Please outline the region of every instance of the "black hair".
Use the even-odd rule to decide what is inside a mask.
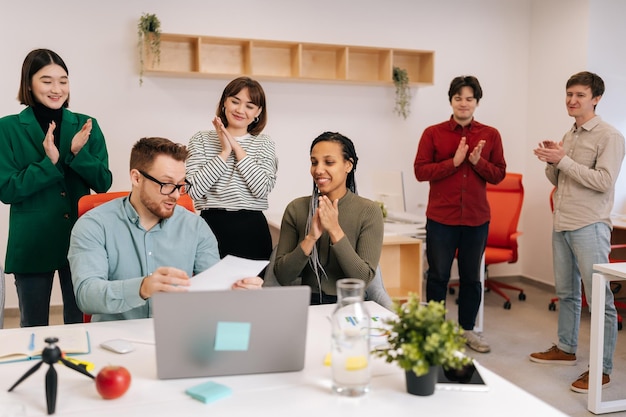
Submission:
[[[450,103],[453,97],[460,92],[463,87],[470,87],[473,91],[473,95],[477,103],[479,102],[483,95],[481,86],[478,80],[475,76],[458,76],[451,81],[450,87],[448,93]]]
[[[55,52],[48,49],[35,49],[28,54],[25,59],[22,66],[20,86],[18,93],[18,99],[20,103],[31,107],[35,106],[37,102],[34,97],[31,90],[32,84],[32,77],[40,70],[47,65],[56,64],[63,68],[68,75],[70,75],[68,69],[62,58],[57,54]],[[63,103],[63,107],[69,107],[69,93],[67,100]]]
[[[358,158],[353,142],[348,138],[340,133],[327,131],[318,136],[312,143],[309,151],[312,152],[314,146],[320,142],[326,141],[335,142],[341,145],[344,159],[351,162],[353,166],[346,179],[346,187],[355,194],[357,193],[355,174]]]

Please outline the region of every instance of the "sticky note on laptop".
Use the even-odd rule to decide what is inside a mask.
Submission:
[[[247,322],[218,322],[217,325],[215,340],[215,351],[247,351],[249,347],[251,323]]]
[[[230,396],[232,393],[232,389],[224,385],[209,381],[189,388],[184,392],[193,398],[206,404]]]

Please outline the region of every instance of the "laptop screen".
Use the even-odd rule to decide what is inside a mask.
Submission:
[[[310,286],[291,286],[265,288],[261,290],[234,290],[173,293],[156,293],[153,297],[153,310],[158,378],[163,379],[296,371],[303,369],[305,355],[308,311],[310,298]]]

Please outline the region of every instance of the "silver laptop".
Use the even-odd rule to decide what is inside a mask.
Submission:
[[[291,286],[265,288],[261,290],[236,290],[175,293],[156,293],[153,297],[153,311],[156,351],[157,375],[159,379],[201,377],[276,372],[298,371],[303,369],[305,356],[308,311],[310,299],[310,286]]]

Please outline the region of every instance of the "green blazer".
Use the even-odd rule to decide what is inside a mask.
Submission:
[[[60,132],[59,152],[61,157],[55,166],[46,155],[43,146],[45,134],[37,121],[32,108],[28,107],[20,113],[0,118],[0,201],[11,206],[5,268],[6,273],[37,273],[53,271],[68,264],[67,257],[70,233],[77,218],[77,203],[80,197],[90,193],[91,188],[97,192],[106,192],[112,184],[112,175],[108,167],[108,155],[104,137],[95,119],[91,118],[93,126],[89,139],[75,157],[70,150],[72,139],[90,117],[64,109]]]

